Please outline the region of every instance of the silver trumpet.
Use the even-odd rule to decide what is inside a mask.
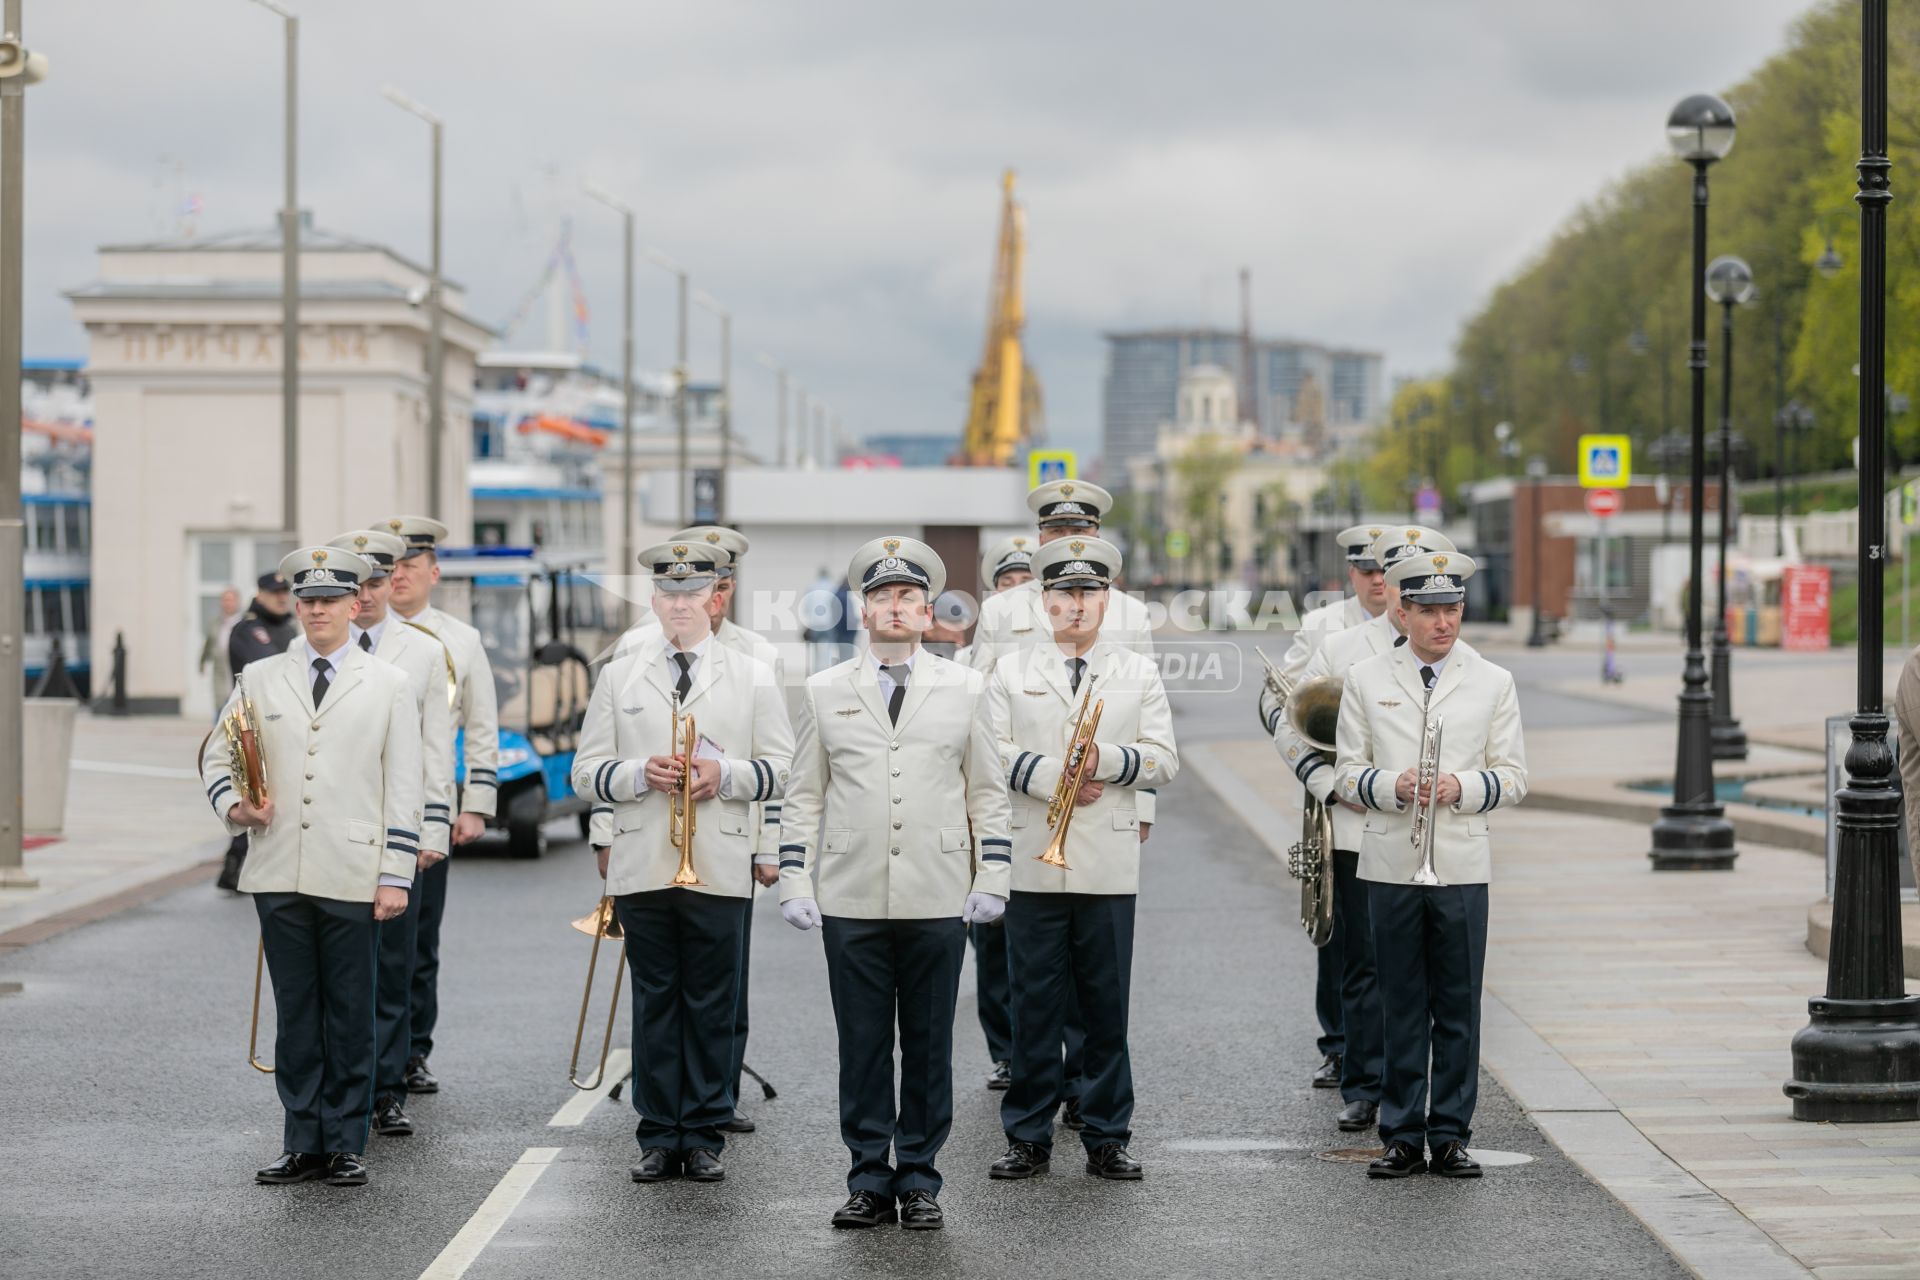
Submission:
[[[1262,649],[1256,647],[1255,651],[1259,656],[1264,667],[1263,685],[1264,693],[1273,698],[1276,709],[1284,711],[1293,694],[1294,683],[1281,673]],[[1264,698],[1256,702],[1256,715],[1260,718],[1262,730],[1272,733],[1262,712],[1260,704]]]
[[[1423,716],[1421,748],[1416,772],[1417,786],[1410,842],[1421,857],[1421,864],[1409,883],[1438,888],[1443,884],[1435,870],[1435,830],[1438,813],[1437,789],[1443,720],[1437,716]],[[1423,802],[1418,795],[1423,789],[1427,797]]]

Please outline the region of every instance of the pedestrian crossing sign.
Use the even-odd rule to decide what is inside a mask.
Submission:
[[[1075,479],[1077,475],[1076,454],[1071,450],[1035,450],[1029,454],[1029,488],[1035,488],[1050,482]]]
[[[1585,488],[1625,488],[1630,482],[1631,471],[1630,464],[1631,442],[1629,437],[1622,435],[1585,434],[1578,438],[1579,483]]]

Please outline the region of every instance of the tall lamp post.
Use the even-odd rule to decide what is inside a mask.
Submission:
[[[253,1],[283,19],[285,52],[284,91],[284,196],[281,214],[282,296],[282,405],[283,429],[282,490],[283,525],[292,540],[298,542],[299,516],[297,474],[298,457],[299,335],[299,247],[301,235],[297,188],[297,75],[298,17],[275,0]]]
[[[1731,509],[1730,472],[1734,444],[1731,426],[1733,335],[1733,310],[1755,296],[1754,279],[1747,263],[1735,255],[1722,255],[1709,264],[1705,284],[1709,298],[1722,306],[1722,389],[1718,434],[1719,456],[1719,489],[1717,607],[1711,653],[1711,681],[1713,705],[1711,720],[1712,755],[1715,760],[1744,760],[1748,755],[1747,737],[1732,708],[1730,639],[1727,628],[1727,556]]]
[[[721,396],[718,422],[720,435],[720,480],[715,506],[715,523],[726,525],[731,452],[731,313],[710,295],[696,290],[695,301],[718,318],[720,329],[720,368]]]
[[[1786,511],[1785,492],[1785,477],[1789,467],[1786,440],[1790,434],[1794,438],[1814,427],[1814,418],[1811,410],[1796,399],[1788,402],[1775,415],[1776,446],[1776,527],[1775,554],[1777,558],[1785,558],[1784,524]]]
[[[1544,457],[1536,455],[1527,461],[1526,470],[1529,482],[1532,533],[1530,551],[1530,595],[1532,607],[1532,622],[1526,646],[1533,648],[1543,648],[1548,644],[1544,623],[1542,576],[1541,570],[1543,557],[1542,482],[1547,475],[1548,465]]]
[[[632,208],[595,183],[588,182],[583,190],[587,196],[621,216],[623,235],[622,443],[621,466],[621,574],[632,573],[636,564],[634,541],[634,435],[633,431],[635,290],[634,251],[635,214]],[[633,604],[629,591],[620,592],[620,626],[624,633],[632,624]]]
[[[670,257],[657,249],[650,248],[645,252],[649,261],[674,275],[677,282],[676,311],[676,360],[673,372],[675,391],[675,412],[677,443],[677,488],[676,519],[680,528],[689,525],[688,505],[691,488],[689,451],[688,392],[689,368],[688,328],[690,288],[688,271]]]
[[[1792,1077],[1784,1087],[1796,1119],[1825,1122],[1920,1121],[1920,997],[1905,995],[1897,858],[1902,802],[1882,706],[1885,418],[1886,209],[1891,200],[1887,140],[1888,89],[1887,0],[1863,0],[1862,154],[1857,166],[1860,214],[1859,637],[1857,648],[1857,701],[1845,763],[1847,780],[1835,795],[1837,847],[1826,993],[1809,1001],[1810,1023],[1792,1037]]]
[[[755,360],[776,374],[777,465],[784,469],[788,463],[788,370],[765,352],[755,352]]]
[[[1736,858],[1733,828],[1716,797],[1711,744],[1711,698],[1702,644],[1706,368],[1707,364],[1706,301],[1708,169],[1731,150],[1736,129],[1733,110],[1718,97],[1699,93],[1680,102],[1671,112],[1666,131],[1671,148],[1693,168],[1692,268],[1690,273],[1691,335],[1689,354],[1691,405],[1689,583],[1683,688],[1678,699],[1678,733],[1673,799],[1652,826],[1650,858],[1654,870],[1732,869]]]
[[[428,395],[428,510],[436,517],[442,513],[442,474],[445,426],[444,409],[444,296],[442,260],[443,208],[443,119],[394,87],[384,89],[385,96],[397,106],[429,124],[431,133],[431,233],[427,367]]]

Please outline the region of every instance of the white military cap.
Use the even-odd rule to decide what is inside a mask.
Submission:
[[[1397,587],[1404,602],[1436,605],[1462,602],[1465,597],[1465,582],[1475,573],[1477,566],[1469,556],[1455,552],[1440,552],[1401,557],[1387,573],[1387,581]]]
[[[1029,492],[1027,504],[1037,517],[1040,528],[1083,528],[1095,531],[1113,504],[1112,496],[1100,486],[1076,479],[1044,483]]]
[[[357,594],[360,584],[373,575],[373,569],[367,560],[352,551],[329,546],[303,548],[288,554],[280,563],[280,572],[289,582],[294,596],[300,598],[320,598]]]
[[[983,555],[980,564],[980,579],[986,591],[996,587],[999,576],[1008,570],[1029,568],[1033,553],[1038,547],[1037,539],[1028,535],[1017,535],[992,543]]]
[[[917,540],[901,536],[887,536],[869,542],[858,549],[850,561],[847,580],[851,589],[861,595],[882,586],[898,583],[920,586],[925,589],[930,602],[944,590],[946,577],[944,563],[931,547]]]
[[[1433,529],[1423,526],[1409,524],[1391,526],[1374,540],[1368,552],[1369,558],[1384,569],[1389,569],[1401,559],[1416,554],[1440,552],[1453,552],[1458,549],[1446,536]]]
[[[746,536],[738,531],[724,526],[704,525],[691,527],[674,532],[670,537],[675,541],[700,541],[720,548],[729,554],[730,562],[718,567],[718,575],[722,578],[731,578],[734,574],[738,563],[750,549],[750,543]]]
[[[327,543],[329,547],[351,551],[359,555],[368,562],[372,569],[372,578],[387,578],[396,560],[406,552],[406,541],[397,535],[375,530],[355,530],[338,536]]]
[[[647,548],[639,554],[639,562],[652,570],[654,590],[675,591],[694,591],[715,584],[720,569],[730,564],[731,556],[725,549],[701,540],[668,540]]]
[[[1363,571],[1377,571],[1383,566],[1371,556],[1373,543],[1388,531],[1388,526],[1377,524],[1353,526],[1336,534],[1336,541],[1342,547],[1348,564]]]
[[[1123,566],[1121,551],[1114,544],[1098,537],[1057,539],[1038,549],[1031,560],[1031,568],[1042,589],[1082,587],[1108,588],[1120,574]]]
[[[438,542],[450,537],[450,529],[441,522],[427,517],[402,515],[388,518],[374,526],[402,538],[405,543],[405,550],[398,558],[403,560],[427,552],[434,551]]]

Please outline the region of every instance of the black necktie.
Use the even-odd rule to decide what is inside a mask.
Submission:
[[[888,711],[891,722],[897,724],[904,700],[905,686],[908,668],[891,666],[883,663],[880,668],[881,672],[887,675],[892,682],[892,689],[888,702]]]
[[[1086,663],[1084,659],[1076,657],[1068,660],[1070,675],[1070,689],[1072,693],[1077,693]]]
[[[359,637],[359,646],[362,650],[370,653],[373,652],[374,647],[368,632],[362,631]]]
[[[1420,674],[1424,685],[1428,690],[1434,686],[1436,679],[1436,673],[1431,665],[1421,665]]]
[[[683,702],[687,697],[691,687],[690,669],[693,655],[683,652],[675,652],[670,656],[680,669],[675,688],[676,697]]]
[[[330,674],[331,665],[326,658],[315,658],[311,664],[315,674],[313,689],[313,699],[315,710],[319,708],[330,685]]]

